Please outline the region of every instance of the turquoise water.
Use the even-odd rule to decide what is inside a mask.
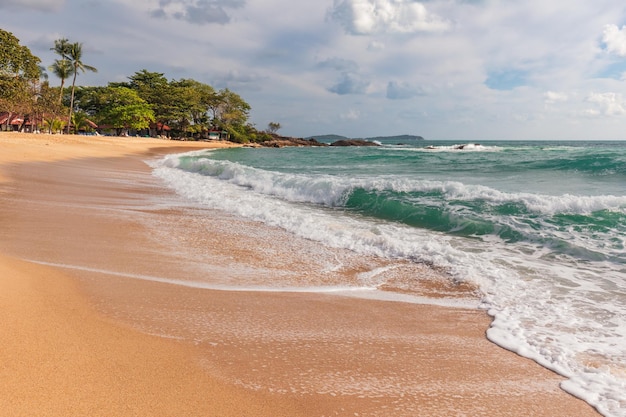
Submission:
[[[482,306],[495,318],[487,336],[497,344],[531,358],[569,378],[562,387],[594,405],[605,415],[626,417],[626,142],[483,142],[479,144],[457,142],[417,141],[406,144],[382,143],[380,147],[251,149],[237,148],[168,157],[155,166],[155,173],[190,201],[283,228],[300,236],[361,253],[444,266],[454,279],[474,282],[483,290]]]

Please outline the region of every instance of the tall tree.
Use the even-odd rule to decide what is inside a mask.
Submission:
[[[69,58],[67,58],[71,44],[67,38],[63,38],[55,40],[53,48],[49,49],[53,51],[63,59],[67,60]]]
[[[191,79],[182,79],[179,81],[171,81],[167,92],[170,105],[170,121],[173,132],[178,131],[179,134],[197,134],[209,130],[208,105],[209,98],[214,94],[214,89],[210,86]]]
[[[158,136],[164,133],[165,125],[170,123],[175,116],[172,113],[172,91],[169,87],[169,83],[163,73],[150,72],[145,69],[137,72],[129,78],[128,87],[136,91],[142,99],[151,105],[154,112]]]
[[[91,117],[97,118],[96,115],[103,110],[103,109],[107,104],[105,93],[108,87],[98,86],[87,86],[76,88],[74,102],[75,110],[79,110],[85,112]]]
[[[74,102],[74,98],[76,79],[79,72],[91,71],[92,72],[97,72],[97,69],[94,67],[86,64],[82,62],[82,43],[77,42],[70,45],[68,49],[67,58],[70,61],[72,69],[73,77],[71,93],[70,106],[68,121],[68,132],[69,134],[70,125],[72,118],[73,106]]]
[[[155,119],[153,110],[149,104],[139,96],[137,92],[127,87],[105,87],[93,92],[98,96],[97,99],[101,104],[101,108],[96,115],[100,123],[111,124],[116,130],[118,135],[127,134],[129,129],[135,129],[140,130],[149,128],[150,124]]]
[[[14,112],[30,112],[34,103],[33,85],[38,83],[41,73],[39,65],[40,59],[32,54],[28,47],[19,44],[19,40],[11,33],[0,29],[0,107],[9,112],[9,116]]]
[[[54,64],[47,68],[55,75],[61,79],[61,82],[58,100],[60,104],[62,101],[64,89],[65,80],[70,77],[73,73],[73,68],[71,64],[68,60],[64,59],[58,59],[60,60],[55,60]]]
[[[61,58],[54,61],[54,64],[47,68],[54,73],[61,81],[59,97],[59,102],[62,102],[63,92],[65,80],[72,76],[74,69],[69,60],[69,57],[71,45],[67,38],[64,38],[55,40],[55,46],[51,49]]]
[[[275,133],[281,128],[281,124],[277,122],[270,122],[268,125],[268,130],[269,132],[274,134]]]
[[[50,87],[48,82],[46,81],[41,84],[39,89],[39,93],[33,110],[34,114],[34,119],[39,122],[47,120],[49,131],[51,134],[51,128],[54,121],[60,122],[65,112],[61,103],[58,102],[55,88]]]
[[[226,88],[220,91],[221,102],[219,120],[221,124],[228,126],[244,126],[248,118],[251,108],[249,104],[244,101],[242,97]]]

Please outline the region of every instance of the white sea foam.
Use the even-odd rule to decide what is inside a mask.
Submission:
[[[602,210],[626,211],[626,196],[603,195],[595,196],[581,196],[568,194],[555,196],[529,193],[508,193],[480,185],[469,185],[456,181],[435,181],[429,180],[399,179],[395,177],[357,178],[349,178],[326,175],[286,174],[262,170],[227,161],[218,161],[205,158],[181,160],[179,156],[168,156],[162,162],[162,166],[200,174],[226,181],[239,186],[249,188],[258,193],[283,199],[287,201],[321,204],[330,207],[342,206],[351,190],[358,188],[369,191],[424,192],[436,191],[442,194],[448,200],[480,200],[494,204],[515,203],[522,204],[530,211],[542,214],[587,214]]]
[[[186,280],[118,271],[75,265],[56,263],[30,259],[24,259],[25,261],[41,265],[64,269],[74,270],[152,282],[198,289],[231,292],[293,293],[307,293],[332,294],[341,296],[374,300],[402,302],[427,305],[434,305],[452,308],[472,309],[477,307],[476,301],[471,299],[456,299],[436,298],[436,299],[408,294],[400,294],[378,290],[375,286],[285,286],[275,287],[252,285],[227,285],[201,281]]]
[[[415,148],[413,149],[424,150],[431,152],[498,152],[502,151],[502,148],[497,146],[489,146],[483,145],[476,143],[467,143],[463,144],[446,145],[434,146],[430,146],[423,148]]]
[[[614,243],[602,248],[603,237],[592,244],[584,239],[590,239],[571,230],[552,231],[551,239],[576,250],[588,248],[602,255],[596,260],[591,252],[588,258],[554,254],[541,240],[547,238],[529,224],[517,225],[537,233],[538,239],[507,246],[496,235],[484,236],[480,239],[461,238],[398,224],[357,217],[332,209],[343,204],[346,194],[355,187],[367,190],[422,191],[439,191],[444,198],[470,201],[479,199],[489,203],[520,203],[533,214],[586,214],[601,210],[623,213],[626,208],[626,196],[606,196],[545,195],[526,193],[506,193],[481,185],[470,185],[452,181],[422,181],[388,178],[347,178],[274,173],[227,162],[207,161],[194,162],[179,169],[179,157],[169,157],[155,164],[154,174],[190,201],[283,228],[302,237],[322,242],[331,247],[347,248],[360,253],[428,262],[447,268],[457,279],[470,280],[480,285],[484,292],[483,306],[495,318],[487,336],[499,345],[530,358],[568,378],[562,388],[588,401],[606,416],[626,417],[626,287],[623,237],[606,235]],[[313,204],[328,207],[323,210]]]

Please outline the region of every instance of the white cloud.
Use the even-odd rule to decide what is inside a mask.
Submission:
[[[382,33],[404,33],[427,32],[439,32],[447,30],[450,26],[449,22],[434,14],[429,12],[423,4],[410,0],[334,0],[334,4],[330,11],[330,16],[344,26],[347,32],[356,35],[368,35]]]
[[[190,23],[201,25],[214,23],[223,24],[230,22],[231,18],[226,9],[236,9],[244,6],[246,0],[159,0],[159,7],[151,12],[152,17],[167,18],[172,18],[186,21]]]
[[[383,42],[377,41],[373,41],[369,43],[367,49],[369,51],[381,51],[385,49],[385,45]]]
[[[18,9],[22,10],[26,9],[44,11],[56,11],[60,9],[65,4],[65,0],[0,0],[0,9],[6,8],[7,9]]]
[[[615,0],[605,0],[599,8],[597,3],[576,0],[576,7],[568,3],[539,0],[518,1],[422,0],[335,0],[331,1],[253,0],[0,0],[3,29],[10,31],[42,59],[43,66],[50,65],[55,57],[49,49],[60,36],[85,43],[85,61],[100,71],[79,76],[80,85],[104,85],[110,81],[123,81],[140,69],[164,73],[168,79],[192,78],[218,88],[229,87],[252,105],[251,122],[261,127],[276,119],[284,125],[283,134],[298,136],[333,132],[352,137],[379,135],[391,129],[439,139],[460,138],[483,140],[490,138],[524,139],[538,137],[560,139],[605,137],[626,140],[626,83],[618,79],[626,70],[623,58],[626,30],[621,26],[626,16],[623,4]],[[490,74],[521,74],[525,87],[494,91],[484,85]],[[52,76],[50,82],[56,86],[60,81]],[[588,94],[593,91],[613,94]]]
[[[623,99],[621,94],[612,92],[608,92],[606,93],[591,93],[586,99],[586,101],[597,105],[598,109],[588,109],[587,111],[589,115],[618,116],[626,115],[626,104]]]
[[[585,109],[582,113],[583,116],[589,117],[593,118],[601,116],[601,112],[595,109]]]
[[[569,98],[567,94],[565,93],[556,92],[552,91],[546,91],[548,92],[544,93],[544,98],[545,102],[549,104],[553,104],[567,101]]]
[[[602,40],[605,46],[607,52],[617,55],[621,57],[626,57],[626,26],[622,26],[621,30],[617,25],[611,24],[607,24],[604,28]]]
[[[344,113],[340,114],[340,118],[343,120],[358,120],[360,117],[360,113],[358,110],[350,109],[350,110]]]

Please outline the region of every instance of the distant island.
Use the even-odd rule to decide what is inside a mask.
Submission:
[[[342,140],[355,140],[353,139],[368,141],[372,142],[375,141],[393,141],[402,142],[420,140],[424,140],[423,136],[410,135],[406,134],[404,135],[386,136],[382,136],[363,138],[349,138],[344,136],[333,134],[326,134],[324,135],[317,135],[308,137],[307,139],[314,139],[321,142],[326,142],[326,143],[339,141]]]

